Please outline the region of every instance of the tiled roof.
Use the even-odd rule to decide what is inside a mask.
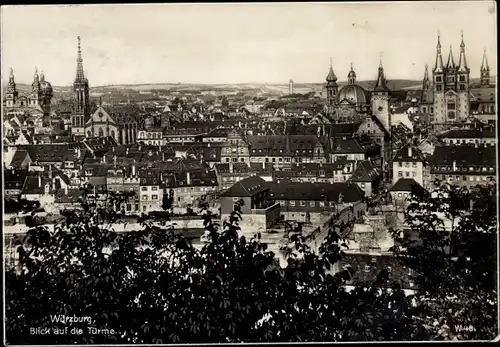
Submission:
[[[366,136],[361,137],[347,136],[343,136],[345,137],[333,138],[331,140],[331,147],[335,154],[365,153],[368,153],[381,147]]]
[[[393,161],[410,162],[424,162],[424,157],[421,151],[416,147],[408,144],[408,145],[403,146],[396,154],[393,159]]]
[[[261,178],[257,176],[250,176],[236,183],[231,187],[221,194],[221,196],[226,197],[250,197],[269,190],[266,186],[266,181]]]
[[[400,178],[390,189],[390,191],[404,191],[408,192],[412,190],[412,187],[416,186],[421,187],[419,183],[417,183],[414,179],[410,178]]]
[[[341,195],[343,202],[354,202],[362,200],[363,192],[357,185],[346,183],[313,183],[307,182],[303,183],[289,182],[267,182],[267,185],[270,189],[270,194],[269,198],[276,200],[305,200],[324,201],[325,199],[328,201],[339,201],[339,195]]]
[[[489,87],[484,87],[480,88],[475,88],[470,90],[471,97],[471,101],[484,102],[495,102],[496,100],[496,92],[494,86],[493,88]]]
[[[380,174],[379,170],[375,167],[374,166],[372,162],[368,160],[366,160],[358,164],[358,165],[355,170],[352,176],[351,175],[351,180],[354,182],[372,182],[378,178],[379,178]]]
[[[251,154],[269,154],[282,155],[286,153],[291,154],[297,154],[306,153],[310,155],[314,149],[320,143],[317,136],[309,135],[273,135],[269,136],[247,136],[247,142],[249,143]]]
[[[21,168],[22,163],[27,159],[31,162],[29,154],[27,150],[19,149],[18,151],[17,149],[12,160],[9,165],[10,167],[17,168]]]
[[[442,146],[436,147],[434,152],[430,159],[430,163],[434,166],[441,166],[452,167],[454,162],[456,166],[465,168],[477,166],[478,167],[489,167],[496,168],[496,150],[495,146],[480,146],[476,147],[473,145],[461,145],[459,146]],[[496,174],[493,171],[492,175]]]
[[[21,189],[27,176],[27,173],[26,169],[14,169],[10,170],[6,169],[5,171],[4,169],[4,189]]]
[[[19,146],[19,149],[23,149],[28,151],[30,157],[33,162],[37,162],[41,163],[46,162],[53,162],[74,161],[76,162],[83,159],[85,152],[80,150],[80,159],[78,159],[77,147],[73,144],[39,144],[37,145],[31,145]]]
[[[443,133],[437,135],[438,138],[464,138],[462,139],[471,138],[495,138],[496,136],[494,129],[490,128],[484,129],[452,129]]]

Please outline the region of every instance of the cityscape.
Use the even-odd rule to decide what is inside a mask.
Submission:
[[[246,52],[249,61],[261,55],[260,67],[245,67],[246,60],[201,43],[195,55],[221,55],[216,66],[190,56],[176,60],[180,71],[190,70],[194,59],[206,73],[196,82],[197,69],[174,79],[153,66],[158,57],[143,61],[145,78],[130,66],[131,83],[127,83],[126,55],[119,67],[105,65],[111,55],[120,51],[111,34],[106,55],[93,45],[96,33],[79,23],[64,32],[56,63],[47,63],[53,48],[40,52],[40,66],[25,66],[23,58],[11,58],[23,52],[10,30],[15,20],[33,15],[35,6],[2,8],[3,63],[2,96],[3,155],[3,224],[6,321],[4,343],[13,345],[135,343],[337,342],[354,341],[493,340],[499,333],[498,286],[496,26],[496,3],[485,1],[467,2],[423,2],[418,6],[436,6],[432,20],[411,26],[418,52],[405,64],[406,53],[386,36],[355,28],[365,20],[375,33],[385,31],[368,22],[385,16],[384,11],[399,11],[403,17],[415,10],[412,3],[357,3],[361,19],[345,19],[353,35],[342,39],[342,49],[333,43],[310,68],[323,71],[320,78],[305,79],[308,61],[276,63],[270,52]],[[103,5],[75,7],[45,7],[38,10],[53,14],[57,24],[65,20],[84,23],[77,15],[94,6],[96,13],[108,13],[117,32],[127,27],[126,8],[142,14],[139,32],[145,32],[150,11],[190,21],[196,12],[241,18],[263,12],[263,23],[276,11],[283,11],[283,24],[294,9],[304,16],[329,9],[352,16],[347,4],[266,4],[212,4],[210,11],[202,5]],[[235,47],[252,47],[264,34],[263,48],[273,39],[276,53],[290,39],[302,51],[306,28],[283,38],[270,27],[268,35],[233,18],[227,22],[235,27],[220,46]],[[468,20],[459,31],[446,24],[428,28],[442,19],[441,9],[452,8]],[[130,38],[128,45],[140,51],[151,39]],[[355,42],[365,41],[368,34],[375,43],[359,54]],[[189,35],[181,40],[155,43],[174,51]],[[481,41],[480,30],[491,31],[491,40]],[[205,37],[202,30],[193,29],[191,36]],[[266,73],[270,76],[268,81],[252,79]],[[35,41],[50,40],[37,31]],[[332,19],[334,31],[344,22]],[[230,68],[249,72],[237,76]],[[26,59],[37,60],[36,49]],[[318,25],[311,35],[322,35]],[[149,35],[158,35],[154,23]],[[225,58],[229,72],[222,73]]]

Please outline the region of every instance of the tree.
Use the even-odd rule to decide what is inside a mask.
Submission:
[[[397,244],[393,247],[394,254],[402,264],[412,270],[411,280],[415,283],[416,292],[414,296],[416,304],[413,314],[420,326],[425,327],[432,339],[446,339],[488,340],[497,335],[497,318],[496,257],[497,253],[496,236],[496,199],[495,186],[468,189],[447,184],[443,184],[431,192],[426,192],[418,188],[414,188],[409,198],[410,204],[405,213],[405,219],[410,228],[410,232],[391,231]]]
[[[164,194],[163,196],[162,205],[162,209],[166,211],[171,209],[173,205],[174,197],[174,193],[173,189],[170,189],[168,194]]]
[[[222,97],[222,101],[221,104],[223,108],[227,108],[229,107],[229,103],[227,98],[225,95]]]

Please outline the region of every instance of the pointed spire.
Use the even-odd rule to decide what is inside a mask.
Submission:
[[[425,68],[423,83],[423,90],[426,90],[430,88],[430,83],[428,70],[428,66],[426,63]]]
[[[383,92],[388,92],[389,90],[389,88],[387,86],[387,81],[384,75],[384,71],[382,63],[381,54],[380,55],[380,62],[378,70],[378,75],[376,85],[374,89],[374,91]]]
[[[77,68],[75,82],[78,83],[83,83],[85,78],[84,75],[83,65],[83,61],[81,51],[81,40],[79,35],[77,38],[78,43],[77,46]]]
[[[40,82],[41,82],[45,81],[44,76],[44,74],[43,69],[40,74]]]
[[[437,49],[436,56],[435,66],[433,71],[436,72],[442,72],[443,70],[443,62],[441,52],[440,33],[438,30],[438,40],[436,48]]]
[[[14,79],[12,78],[14,78],[13,70],[14,69],[10,68],[10,78]]]
[[[489,71],[489,66],[486,53],[486,47],[484,50],[482,62],[481,69],[481,71]]]
[[[337,78],[333,70],[332,61],[331,57],[330,59],[330,67],[328,75],[327,74],[326,81],[328,82],[335,83],[337,80]]]
[[[467,72],[468,70],[465,53],[465,45],[463,37],[463,32],[462,30],[461,37],[460,52],[459,63],[458,67],[459,71],[463,72]]]
[[[10,68],[10,73],[8,85],[8,92],[11,93],[16,93],[16,85],[15,83],[13,70],[14,69]]]
[[[452,45],[450,45],[450,50],[448,58],[447,67],[448,68],[455,68],[455,66],[452,50]]]

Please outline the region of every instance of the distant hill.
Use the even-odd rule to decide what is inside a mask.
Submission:
[[[131,84],[119,85],[91,86],[92,92],[101,93],[112,90],[122,90],[127,89],[139,91],[150,90],[173,90],[181,92],[217,90],[224,91],[252,91],[266,93],[288,94],[289,88],[289,84],[273,84],[259,83],[237,84],[192,84],[170,83],[152,83],[150,84]],[[388,87],[392,90],[405,90],[418,89],[421,85],[421,81],[400,79],[401,80],[388,80]],[[324,83],[294,83],[294,93],[305,93],[320,90],[324,87]],[[371,79],[370,81],[357,81],[357,83],[364,88],[370,90],[374,88],[376,81]],[[72,91],[72,86],[53,86],[55,93],[67,93]],[[31,85],[19,83],[17,86],[19,92],[24,93],[31,91]],[[340,88],[347,84],[346,80],[338,82]],[[471,84],[480,82],[478,78],[471,78]],[[4,84],[4,90],[6,90],[6,84]]]

